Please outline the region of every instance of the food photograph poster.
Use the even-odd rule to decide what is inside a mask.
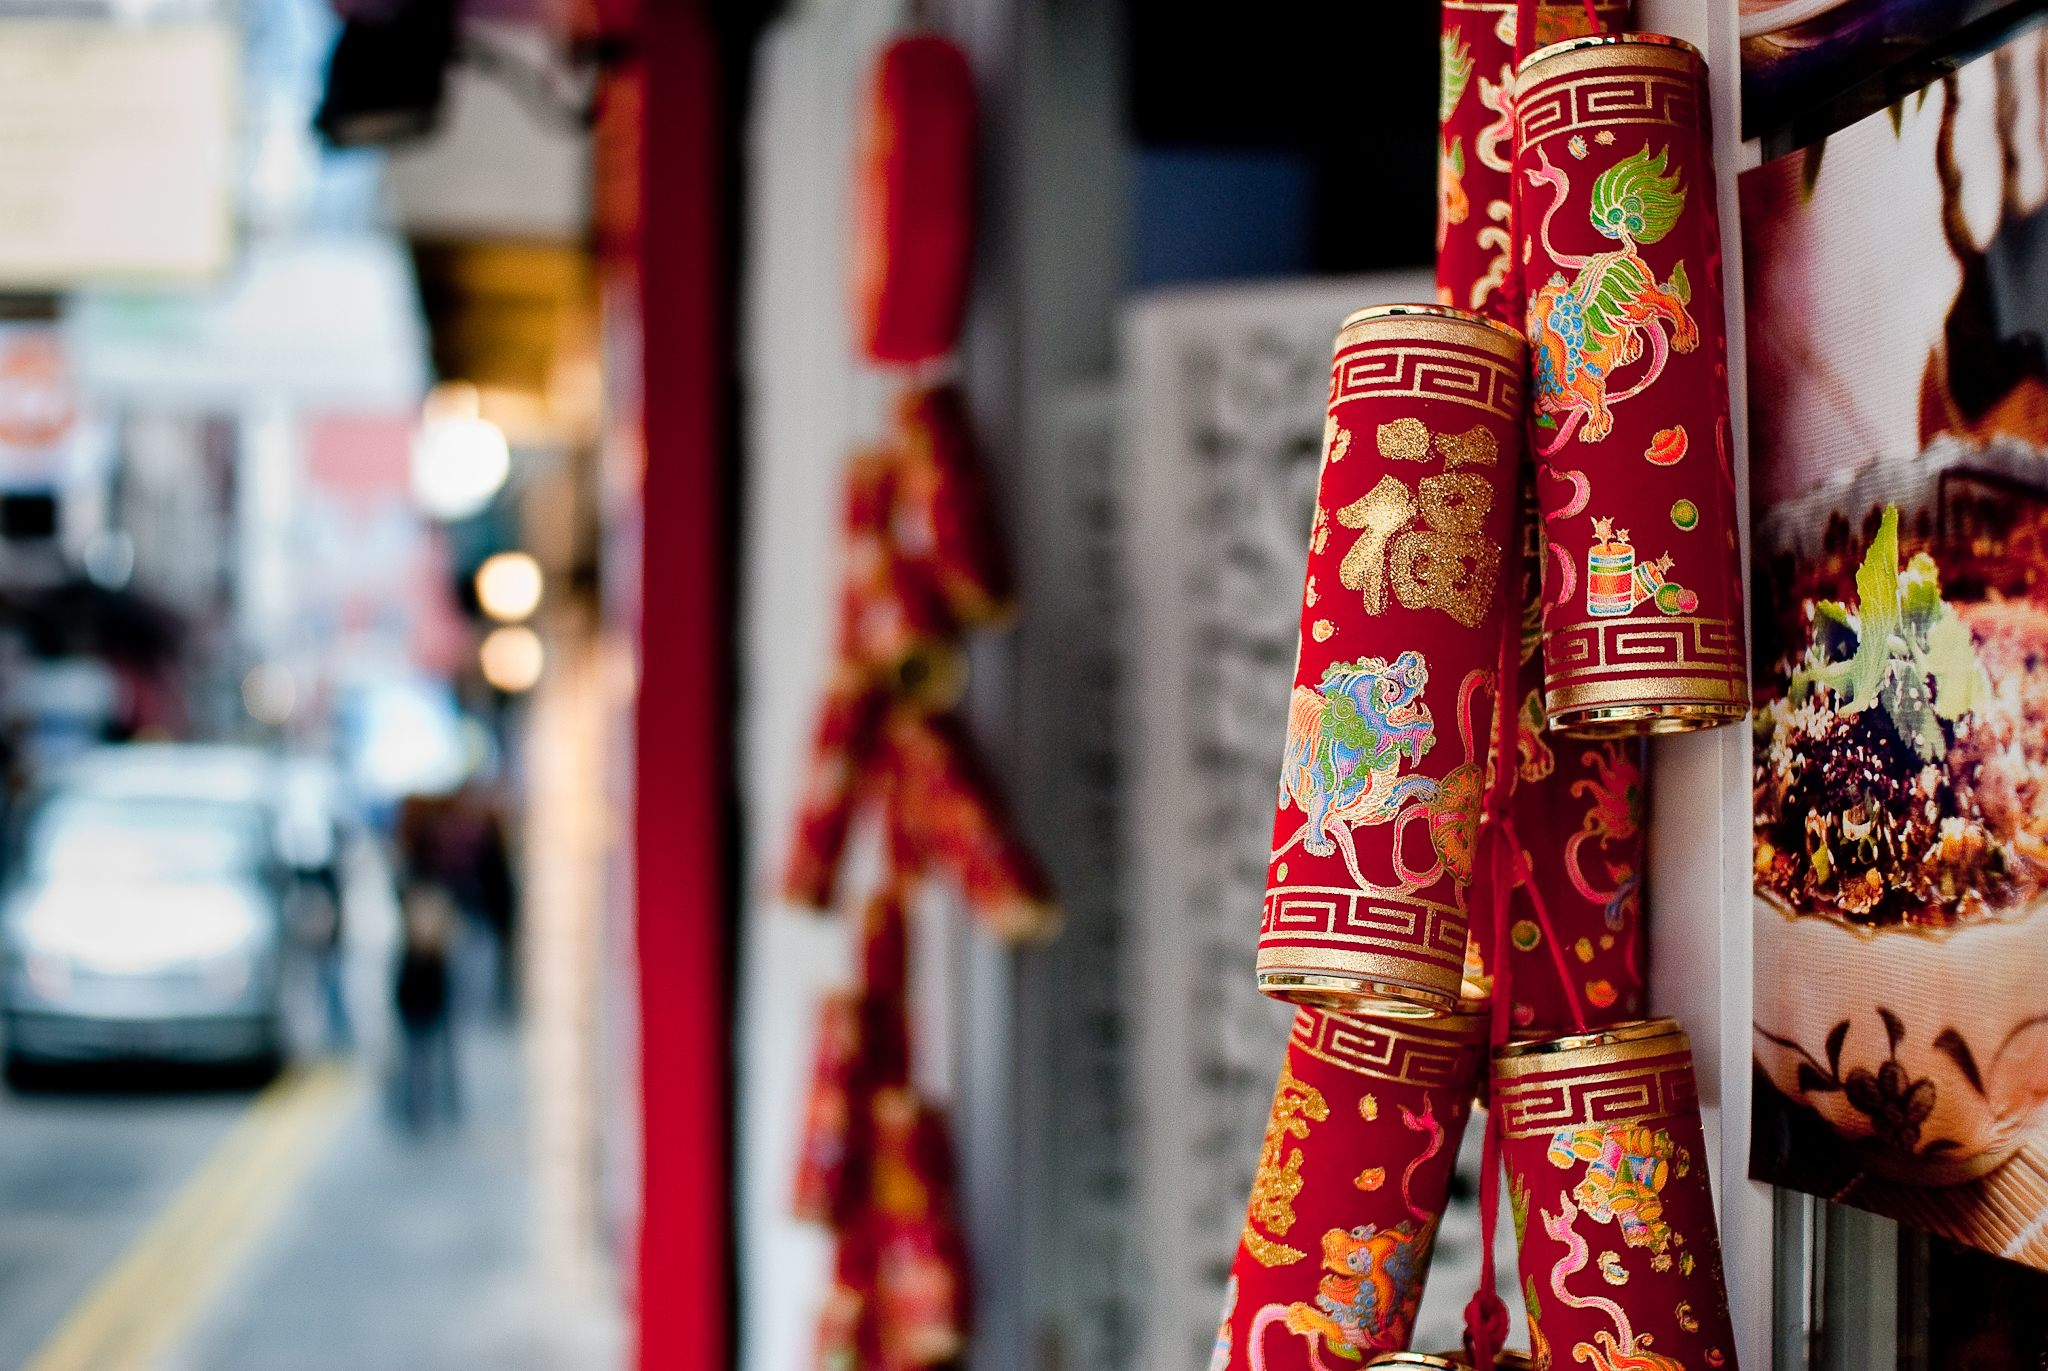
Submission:
[[[2048,284],[2048,44],[2035,26],[1896,103],[1741,176],[1752,481],[1754,884],[1753,1177],[1847,1203],[2042,1269],[2048,1262],[2048,800]]]

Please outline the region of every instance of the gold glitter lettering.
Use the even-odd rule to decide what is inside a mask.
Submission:
[[[1413,518],[1417,508],[1413,493],[1398,479],[1387,475],[1366,495],[1337,511],[1337,520],[1347,528],[1364,530],[1340,563],[1338,580],[1346,588],[1362,591],[1366,612],[1373,616],[1384,612],[1387,606],[1386,550],[1389,539]]]
[[[1436,449],[1445,460],[1446,468],[1451,469],[1463,465],[1495,465],[1498,455],[1498,440],[1491,430],[1482,425],[1477,425],[1463,434],[1439,434],[1435,440]]]
[[[1418,419],[1406,417],[1379,426],[1376,433],[1378,448],[1382,457],[1390,460],[1427,461],[1430,435],[1426,427]]]
[[[1263,1228],[1276,1237],[1283,1236],[1297,1219],[1291,1203],[1305,1184],[1299,1172],[1305,1155],[1299,1146],[1283,1157],[1287,1137],[1306,1139],[1310,1122],[1328,1119],[1328,1103],[1318,1090],[1298,1080],[1284,1062],[1250,1198],[1243,1238],[1248,1251],[1267,1267],[1295,1263],[1308,1255],[1303,1251],[1273,1240],[1257,1230]]]

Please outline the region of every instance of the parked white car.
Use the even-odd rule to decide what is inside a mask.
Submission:
[[[253,748],[152,744],[102,748],[86,754],[50,777],[19,835],[8,892],[0,909],[0,1009],[4,1009],[8,1063],[148,1058],[215,1062],[275,1060],[280,1050],[281,873],[273,852],[277,764],[272,754]]]

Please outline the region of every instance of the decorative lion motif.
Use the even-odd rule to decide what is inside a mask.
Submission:
[[[1594,181],[1589,218],[1595,231],[1622,244],[1620,249],[1587,256],[1560,252],[1551,241],[1552,221],[1569,194],[1569,179],[1539,148],[1539,166],[1526,172],[1532,186],[1550,185],[1555,195],[1541,222],[1540,234],[1545,252],[1575,273],[1569,283],[1559,271],[1529,299],[1526,321],[1538,423],[1559,425],[1557,436],[1539,452],[1552,454],[1583,424],[1580,441],[1600,441],[1613,427],[1612,406],[1644,390],[1660,376],[1671,350],[1688,353],[1698,345],[1698,327],[1686,311],[1691,289],[1681,261],[1666,282],[1659,284],[1636,247],[1662,239],[1684,210],[1685,192],[1676,175],[1664,176],[1669,148],[1652,157],[1645,148],[1611,167]],[[1608,387],[1617,370],[1641,359],[1646,342],[1653,353],[1647,370],[1631,388],[1610,394]],[[1668,341],[1659,320],[1671,327]]]
[[[1318,1336],[1339,1355],[1353,1358],[1390,1349],[1400,1338],[1388,1337],[1390,1331],[1410,1328],[1419,1303],[1435,1225],[1410,1219],[1384,1230],[1368,1224],[1351,1230],[1331,1229],[1323,1235],[1324,1271],[1314,1306],[1299,1301],[1289,1306],[1285,1321],[1289,1330],[1304,1336]]]
[[[1326,857],[1341,850],[1354,880],[1363,888],[1369,885],[1361,874],[1350,829],[1392,822],[1410,802],[1428,802],[1436,796],[1436,781],[1420,775],[1399,776],[1401,762],[1418,763],[1434,743],[1434,721],[1422,697],[1429,671],[1421,653],[1403,651],[1391,665],[1378,657],[1330,665],[1317,689],[1298,686],[1293,691],[1279,797],[1280,808],[1296,803],[1307,815],[1307,822],[1273,854],[1277,858],[1297,841],[1313,856]]]

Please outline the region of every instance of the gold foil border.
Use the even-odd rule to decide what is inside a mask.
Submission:
[[[1689,1052],[1677,1053],[1667,1048],[1656,1057],[1641,1059],[1633,1068],[1588,1074],[1570,1072],[1551,1062],[1550,1080],[1504,1079],[1499,1069],[1505,1064],[1496,1060],[1489,1105],[1501,1111],[1504,1138],[1513,1139],[1548,1136],[1562,1129],[1640,1123],[1669,1118],[1699,1118],[1697,1079]],[[1521,1122],[1545,1104],[1561,1102],[1570,1108],[1552,1109],[1535,1122]],[[1627,1100],[1632,1094],[1640,1103],[1613,1107],[1618,1100]],[[1668,1064],[1650,1069],[1659,1056]]]
[[[1308,973],[1336,973],[1362,980],[1409,986],[1456,1002],[1462,981],[1462,958],[1457,962],[1439,962],[1425,955],[1393,956],[1360,950],[1294,945],[1267,946],[1262,939],[1254,968],[1259,973],[1297,971]]]
[[[1427,315],[1394,315],[1359,319],[1344,326],[1336,336],[1332,356],[1363,342],[1413,342],[1442,344],[1485,352],[1516,369],[1523,367],[1527,342],[1515,332],[1477,320],[1434,317]]]
[[[1596,71],[1604,75],[1622,74],[1632,68],[1655,67],[1693,74],[1703,87],[1706,65],[1703,57],[1689,44],[1680,43],[1608,41],[1591,43],[1546,56],[1537,53],[1515,77],[1516,92],[1532,91],[1543,84],[1577,72]],[[1584,37],[1611,39],[1621,35],[1588,35]]]
[[[1721,705],[1747,710],[1749,698],[1745,682],[1728,674],[1703,667],[1698,675],[1624,678],[1563,685],[1545,690],[1545,710],[1553,720],[1574,710],[1639,703]]]
[[[1402,950],[1418,961],[1462,967],[1469,920],[1465,910],[1397,891],[1306,885],[1269,886],[1265,896],[1260,944],[1298,939],[1301,946],[1325,941]],[[1361,905],[1383,917],[1407,917],[1409,931],[1358,921]],[[1317,911],[1310,915],[1286,915],[1289,908]]]
[[[1292,1046],[1309,1056],[1355,1075],[1428,1089],[1457,1089],[1474,1086],[1484,1054],[1487,1021],[1481,1016],[1460,1015],[1424,1020],[1406,1020],[1351,1016],[1305,1006],[1298,1011],[1290,1040]],[[1380,1061],[1357,1053],[1347,1055],[1337,1039],[1350,1033],[1370,1044],[1375,1037],[1384,1041],[1385,1055]]]

